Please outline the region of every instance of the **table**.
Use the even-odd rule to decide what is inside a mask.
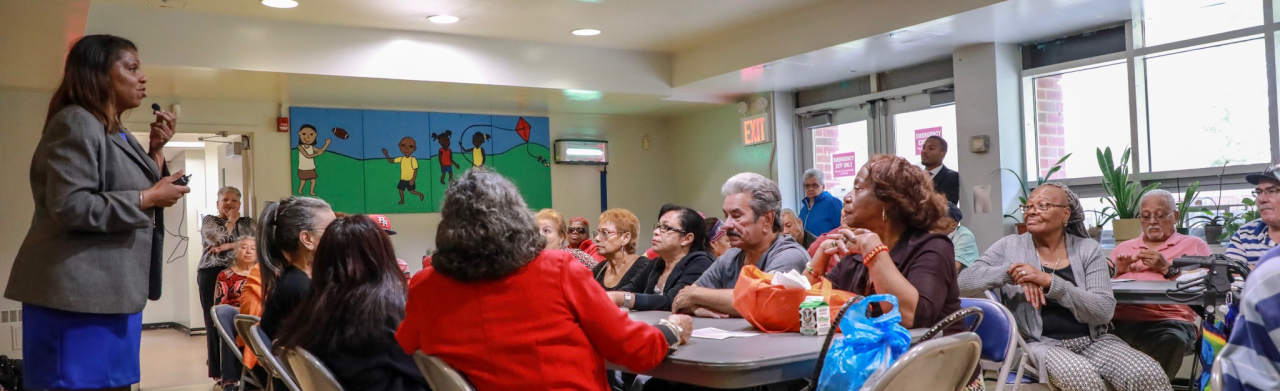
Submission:
[[[693,338],[653,369],[641,373],[655,378],[715,388],[740,388],[757,386],[804,378],[812,376],[825,336],[807,336],[797,333],[763,333],[752,337],[717,340]],[[745,320],[740,318],[720,319],[694,318],[694,329],[712,327],[728,331],[758,331]],[[631,319],[647,323],[654,323],[669,316],[670,312],[660,311],[630,312]],[[928,329],[910,329],[914,341]],[[609,363],[607,368],[624,372],[635,373],[625,368]]]
[[[1125,281],[1125,282],[1112,282],[1113,291],[1117,304],[1162,304],[1185,305],[1204,305],[1199,293],[1177,292],[1167,292],[1171,289],[1177,288],[1177,281]],[[1215,305],[1225,304],[1225,297],[1215,298]]]

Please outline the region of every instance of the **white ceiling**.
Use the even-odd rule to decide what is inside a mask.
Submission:
[[[168,0],[171,5],[189,11],[332,25],[433,32],[546,43],[566,44],[636,50],[672,51],[687,47],[723,31],[738,28],[815,4],[841,0],[412,0],[299,0],[299,7],[291,9],[275,9],[263,6],[256,0]],[[462,21],[451,25],[441,25],[428,22],[425,17],[437,14],[447,14],[461,17]],[[93,0],[99,2],[144,6],[161,4],[163,0]],[[575,37],[568,32],[580,28],[602,29],[603,34],[592,37]]]

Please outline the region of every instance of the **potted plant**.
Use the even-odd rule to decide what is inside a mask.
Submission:
[[[1088,212],[1092,213],[1094,218],[1093,223],[1088,229],[1088,233],[1093,240],[1100,242],[1103,229],[1106,223],[1112,221],[1115,217],[1112,207],[1105,207],[1101,210],[1089,210]]]
[[[1109,196],[1104,198],[1104,202],[1108,203],[1115,212],[1115,218],[1113,222],[1113,235],[1117,243],[1141,236],[1141,224],[1138,218],[1140,200],[1143,195],[1159,186],[1159,182],[1141,188],[1139,183],[1130,181],[1129,166],[1130,149],[1126,148],[1118,162],[1113,159],[1112,150],[1108,147],[1105,151],[1099,148],[1096,152],[1099,166],[1103,175],[1103,185]]]
[[[1229,211],[1225,211],[1217,212],[1208,208],[1201,208],[1197,211],[1205,215],[1195,217],[1189,220],[1195,222],[1194,225],[1202,226],[1204,230],[1204,239],[1209,244],[1219,244],[1224,236],[1224,226],[1229,225],[1236,225],[1241,217]]]
[[[1241,200],[1245,207],[1245,212],[1235,216],[1237,218],[1230,222],[1224,224],[1223,236],[1219,239],[1228,239],[1243,225],[1260,218],[1260,213],[1257,208],[1255,201],[1249,198],[1245,198]]]
[[[1019,197],[1019,205],[1026,205],[1029,194],[1033,188],[1028,188],[1027,182],[1013,169],[1005,168],[1000,169],[1006,171],[1014,175],[1021,187],[1021,194]],[[1053,166],[1051,166],[1044,176],[1038,177],[1035,186],[1037,187],[1048,181],[1051,176],[1062,169],[1062,165],[1072,154],[1067,154],[1059,159]],[[1005,214],[1004,217],[1014,220],[1018,234],[1022,234],[1026,233],[1026,225],[1020,214]],[[1000,171],[996,170],[993,174]]]
[[[1199,184],[1198,180],[1191,185],[1188,188],[1184,196],[1177,206],[1177,211],[1179,218],[1176,228],[1178,233],[1184,235],[1188,235],[1190,226],[1186,225],[1189,219],[1188,212],[1188,208],[1191,202],[1200,194],[1198,190]]]

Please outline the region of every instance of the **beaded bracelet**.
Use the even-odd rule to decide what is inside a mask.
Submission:
[[[888,251],[888,246],[884,245],[875,246],[872,250],[868,251],[867,256],[863,256],[863,264],[870,268],[874,262],[876,264],[876,256],[878,256],[885,251]]]

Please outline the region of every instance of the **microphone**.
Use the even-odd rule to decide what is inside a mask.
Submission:
[[[157,103],[153,103],[151,106],[152,110],[156,112],[162,111],[161,108],[161,106]]]

